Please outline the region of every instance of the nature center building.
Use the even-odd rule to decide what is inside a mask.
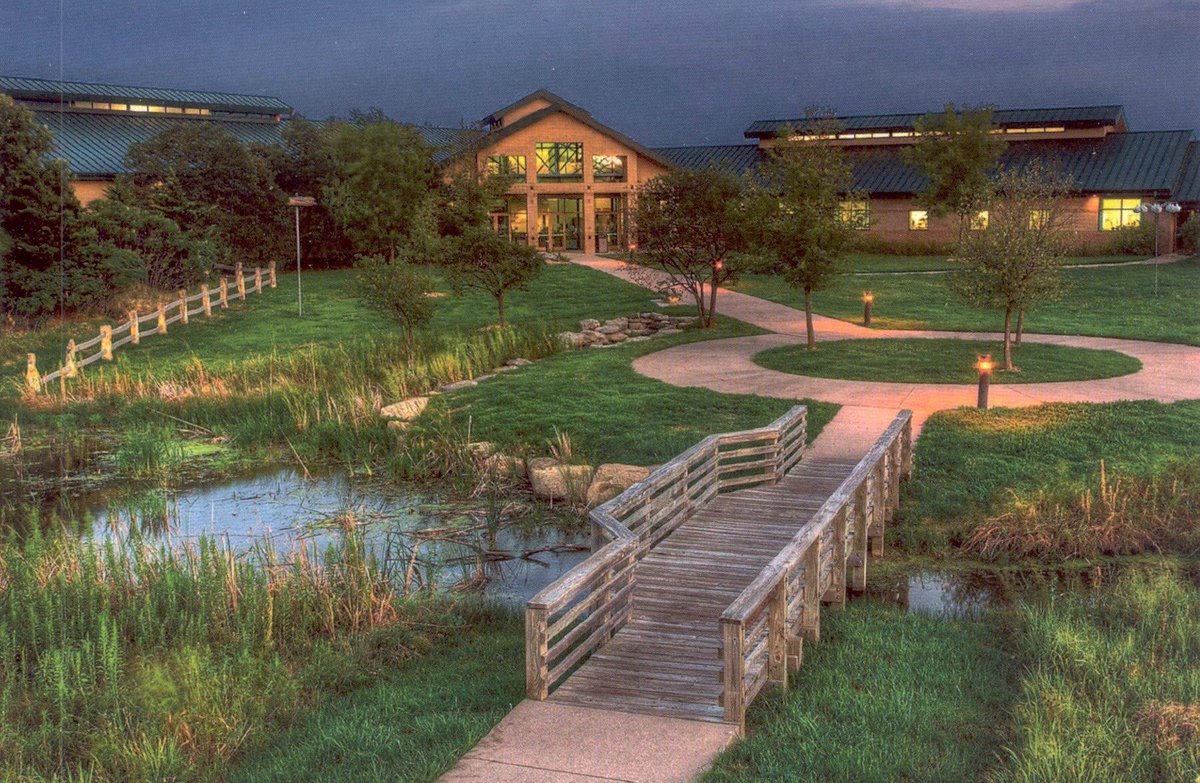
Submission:
[[[476,167],[512,175],[515,181],[490,213],[492,229],[514,240],[552,251],[606,252],[631,246],[631,210],[639,186],[672,169],[714,167],[750,177],[786,131],[793,134],[806,123],[800,118],[754,120],[744,133],[747,143],[649,148],[594,118],[588,111],[546,90],[537,90],[464,128],[413,125],[435,150],[434,161],[445,166],[470,154]],[[1178,216],[1165,212],[1157,215],[1162,252],[1172,251],[1177,224],[1200,208],[1200,146],[1192,130],[1132,131],[1120,105],[997,110],[993,112],[994,131],[1008,142],[1001,166],[1039,159],[1061,168],[1073,181],[1074,244],[1103,250],[1117,228],[1156,218],[1134,211],[1141,203],[1177,201],[1185,211]],[[54,134],[55,154],[70,164],[75,192],[84,204],[102,197],[110,182],[123,172],[127,149],[181,122],[219,123],[243,143],[282,144],[282,130],[295,116],[292,107],[277,97],[154,87],[140,87],[0,76],[0,91],[33,111],[36,119]],[[865,236],[890,246],[947,244],[957,236],[956,217],[935,218],[915,203],[927,182],[920,168],[905,163],[902,151],[917,141],[916,125],[922,114],[839,116],[837,138],[799,138],[804,142],[841,145],[853,170],[852,190],[867,198],[843,201],[840,214]],[[972,221],[978,229],[987,225],[986,212]]]

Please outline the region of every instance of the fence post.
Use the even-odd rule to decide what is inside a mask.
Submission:
[[[803,597],[799,627],[799,634],[806,642],[819,642],[820,622],[820,540],[819,538],[810,544],[803,557]]]
[[[767,653],[768,681],[785,688],[788,680],[787,651],[787,575],[786,568],[782,579],[769,599],[767,625]]]
[[[27,366],[25,374],[25,381],[27,389],[31,392],[36,393],[41,390],[41,379],[36,364],[36,355],[32,353],[27,353]]]
[[[530,607],[526,609],[526,697],[535,700],[545,700],[548,696],[549,685],[548,678],[549,661],[547,657],[548,640],[547,629],[549,611],[543,608]]]
[[[157,310],[157,334],[166,334],[168,325],[166,319],[164,306],[160,304]]]
[[[262,271],[261,267],[256,266],[254,276],[254,289],[256,294],[261,294],[262,290]]]
[[[236,267],[236,285],[239,299],[245,300],[246,295],[246,288],[242,262],[237,262]]]
[[[219,298],[221,307],[227,309],[228,307],[228,286],[226,278],[222,276],[220,280],[220,285]]]
[[[867,498],[868,492],[867,483],[865,479],[854,495],[854,551],[851,555],[852,570],[850,588],[859,593],[866,591],[868,552],[868,536],[869,520],[867,514]]]
[[[744,732],[745,704],[745,687],[744,628],[739,621],[721,619],[722,636],[723,684],[722,704],[724,708],[724,717],[726,722],[739,724],[739,732]]]
[[[62,373],[62,377],[71,378],[77,376],[76,353],[76,342],[72,339],[68,341],[66,353],[65,361]]]
[[[272,260],[269,262],[268,269],[269,287],[273,289],[277,287],[276,268],[276,262]]]
[[[187,297],[187,293],[186,289],[179,289],[179,301],[181,317],[181,322],[186,325],[189,321]]]
[[[100,327],[101,341],[101,356],[104,361],[112,361],[113,357],[112,340],[112,327],[109,325],[104,325]]]
[[[212,313],[210,292],[207,284],[201,284],[202,304],[203,310],[206,317],[211,317]]]
[[[844,607],[846,600],[846,582],[847,560],[846,544],[847,512],[845,505],[835,515],[832,526],[834,533],[832,548],[833,567],[831,571],[830,584],[825,593],[823,600],[836,608]]]
[[[139,318],[136,310],[134,310],[129,312],[129,316],[131,343],[134,345],[138,345],[140,341],[140,329]]]

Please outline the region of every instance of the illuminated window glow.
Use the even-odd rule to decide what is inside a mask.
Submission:
[[[927,210],[909,210],[909,230],[918,231],[928,230],[928,214]]]
[[[583,142],[538,142],[535,146],[538,181],[583,182]]]
[[[1142,203],[1140,198],[1100,198],[1099,229],[1103,231],[1109,231],[1122,227],[1134,227],[1141,224],[1141,214],[1132,211]]]
[[[1032,229],[1042,228],[1048,224],[1050,219],[1050,214],[1049,210],[1041,209],[1035,209],[1030,211],[1029,222],[1029,227]]]
[[[987,229],[989,221],[989,212],[986,210],[982,210],[973,215],[970,220],[970,230],[975,231],[981,231]]]
[[[494,155],[487,158],[486,169],[490,174],[501,174],[517,176],[524,178],[526,174],[526,157],[522,155]]]
[[[626,157],[613,155],[596,155],[592,157],[593,171],[593,179],[598,182],[626,182]]]
[[[146,113],[188,115],[197,116],[211,116],[211,110],[206,108],[156,105],[115,103],[94,101],[71,101],[71,108],[91,110]]]
[[[865,231],[870,229],[870,205],[868,200],[848,200],[839,202],[838,213],[840,221],[856,230]]]

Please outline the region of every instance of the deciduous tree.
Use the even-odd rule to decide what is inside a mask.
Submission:
[[[357,263],[357,291],[360,299],[398,324],[406,341],[410,346],[415,332],[429,322],[435,311],[434,300],[424,294],[433,288],[430,275],[411,263],[402,253],[394,259],[388,259],[378,255],[360,258]]]
[[[505,296],[513,291],[523,289],[543,271],[544,261],[535,249],[527,245],[514,243],[487,228],[471,226],[458,236],[446,238],[445,268],[450,285],[458,293],[473,290],[484,292],[496,299],[500,324],[505,325]]]
[[[992,175],[999,159],[1006,147],[1005,140],[993,132],[992,111],[989,107],[956,109],[953,104],[947,104],[943,112],[925,115],[916,122],[917,142],[903,151],[905,161],[922,168],[929,182],[916,198],[916,202],[935,216],[956,215],[959,220],[959,239],[963,237],[972,219],[990,199],[993,190]]]
[[[798,130],[786,129],[780,133],[778,145],[771,149],[760,171],[760,180],[749,211],[754,244],[763,256],[766,270],[781,277],[803,293],[808,349],[816,348],[811,305],[813,294],[829,285],[852,238],[854,229],[840,216],[839,203],[841,199],[862,200],[865,196],[852,193],[853,174],[841,148],[826,139],[837,134],[840,128],[828,115],[810,112],[809,118]]]
[[[695,300],[700,323],[705,328],[713,326],[719,286],[734,279],[744,266],[740,257],[733,254],[742,248],[745,236],[744,182],[733,175],[713,169],[695,171],[680,169],[653,179],[639,190],[634,215],[637,249],[633,262],[625,266],[635,281],[647,286],[665,275],[673,286],[688,291]]]
[[[959,243],[955,255],[958,267],[949,277],[951,290],[969,304],[982,308],[1003,310],[1004,315],[1004,366],[1013,371],[1012,348],[1012,317],[1042,302],[1058,299],[1064,290],[1061,267],[1071,245],[1071,215],[1066,200],[1071,188],[1070,179],[1047,163],[1036,160],[1023,167],[1006,170],[998,179],[996,197],[989,203],[990,219],[986,230],[969,232]]]

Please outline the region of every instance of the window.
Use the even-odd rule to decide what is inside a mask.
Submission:
[[[1043,209],[1035,209],[1030,211],[1029,222],[1029,228],[1033,229],[1042,228],[1048,224],[1050,219],[1050,211]]]
[[[524,196],[508,196],[494,205],[490,211],[490,218],[493,231],[515,243],[526,244],[528,235],[528,218],[526,201]]]
[[[1141,200],[1137,198],[1101,198],[1100,202],[1099,223],[1099,230],[1108,231],[1121,227],[1131,227],[1140,225],[1141,215],[1133,210],[1141,204]]]
[[[486,170],[492,174],[500,174],[518,176],[524,179],[526,172],[526,158],[522,155],[497,155],[487,157]]]
[[[583,182],[583,146],[581,142],[562,143],[558,142],[545,143],[540,142],[535,145],[538,181]]]
[[[970,222],[970,230],[975,231],[982,231],[988,229],[989,219],[989,212],[986,210],[981,210],[971,217]]]
[[[923,231],[928,229],[928,214],[927,210],[909,210],[909,230],[918,231]]]
[[[593,179],[597,182],[626,182],[626,157],[613,155],[592,155]]]
[[[870,215],[869,202],[865,200],[848,200],[839,202],[839,218],[841,222],[856,230],[864,231],[870,229]]]

